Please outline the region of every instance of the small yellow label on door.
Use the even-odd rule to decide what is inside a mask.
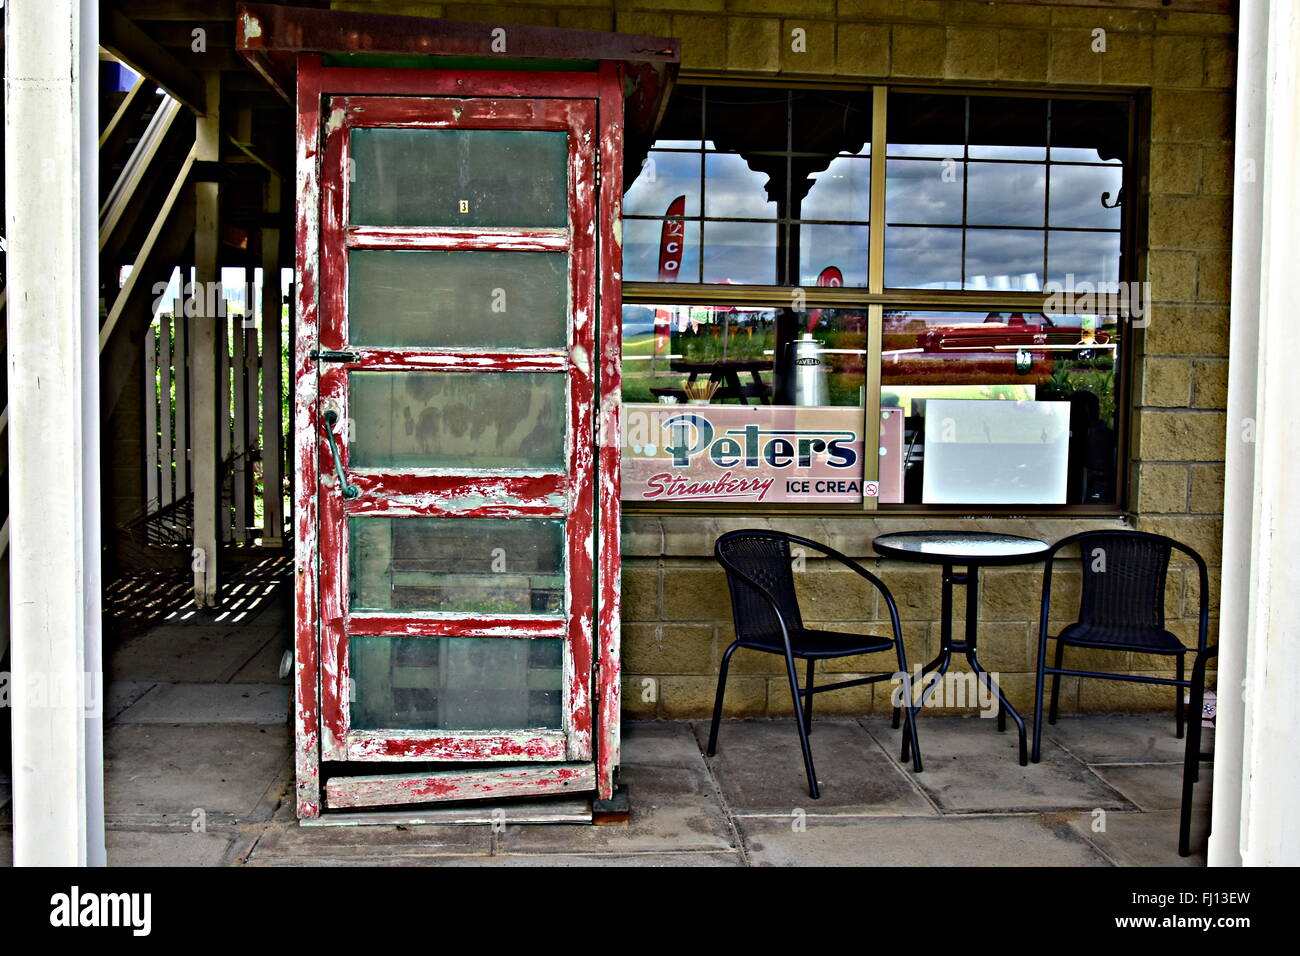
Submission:
[[[469,200],[459,200],[459,212],[463,214],[469,213]]]

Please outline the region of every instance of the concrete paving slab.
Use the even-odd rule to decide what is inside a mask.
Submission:
[[[923,714],[918,725],[925,770],[911,778],[944,813],[959,813],[1085,809],[1133,809],[1133,805],[1053,742],[1044,741],[1041,763],[1020,767],[1014,725],[1008,721],[1007,733],[997,733],[995,719],[973,718],[927,719]],[[895,734],[886,718],[864,719],[860,722],[879,740],[892,741]],[[891,760],[898,759],[891,746],[888,752]]]
[[[681,867],[742,867],[745,863],[738,852],[723,853],[705,852],[670,853],[588,854],[497,855],[483,860],[475,860],[471,865],[487,865],[511,867]]]
[[[738,818],[750,864],[758,866],[1106,866],[1107,860],[1058,815],[972,816],[929,818],[918,817],[896,818],[809,817],[802,832],[793,829],[793,821],[768,818]]]
[[[236,834],[227,832],[193,832],[187,829],[167,830],[162,829],[136,830],[109,829],[105,835],[108,863],[115,867],[150,867],[157,866],[180,867],[220,866],[228,863],[236,842]]]
[[[106,686],[104,694],[103,715],[105,722],[112,722],[123,712],[155,688],[157,684],[151,681],[109,681]]]
[[[702,764],[688,768],[624,764],[620,782],[628,788],[632,815],[628,824],[605,826],[579,825],[507,825],[497,838],[498,853],[625,853],[694,850],[732,851],[735,847],[733,831],[719,803],[717,793]]]
[[[1091,767],[1094,772],[1142,810],[1177,810],[1181,807],[1182,765],[1162,764],[1158,765],[1099,765]],[[1193,805],[1208,806],[1212,789],[1213,771],[1211,763],[1202,764],[1199,780],[1193,790]]]
[[[129,724],[226,724],[287,725],[288,721],[290,688],[286,685],[268,684],[162,684],[117,716],[117,723]]]
[[[1071,827],[1119,866],[1171,866],[1202,867],[1206,865],[1205,853],[1208,835],[1209,815],[1203,810],[1193,814],[1190,847],[1193,855],[1183,858],[1177,854],[1179,815],[1177,811],[1135,812],[1109,812],[1100,821],[1089,814],[1081,814],[1071,822]],[[1105,829],[1095,830],[1100,825]]]
[[[386,862],[389,858],[443,857],[479,854],[487,858],[492,848],[492,830],[485,826],[422,826],[306,827],[278,819],[269,824],[247,856],[247,862],[256,865],[314,865],[317,860]]]
[[[180,823],[188,828],[196,809],[204,811],[209,829],[220,824],[269,819],[289,778],[290,768],[289,736],[286,730],[239,725],[182,725],[112,724],[105,731],[106,776],[106,816],[110,822],[159,825]]]
[[[796,807],[821,813],[930,814],[936,812],[909,780],[912,771],[902,771],[885,753],[854,719],[814,721],[811,745],[821,793],[820,799],[813,801],[809,794],[796,725],[792,719],[783,720],[725,721],[720,730],[717,756],[708,760],[728,805],[734,813],[789,813]],[[702,750],[707,744],[709,723],[701,721],[692,725]],[[881,737],[892,750],[898,739],[896,732]]]
[[[626,766],[655,767],[670,767],[705,770],[703,751],[689,723],[682,721],[665,721],[627,721],[622,724],[621,752],[622,764]]]
[[[292,672],[284,677],[280,677],[279,672],[282,657],[293,648],[290,627],[286,624],[283,629],[276,629],[276,635],[236,672],[231,679],[233,683],[290,684]]]
[[[1053,740],[1085,763],[1166,762],[1182,762],[1186,742],[1175,737],[1172,709],[1169,714],[1149,715],[1059,717],[1057,725],[1048,725],[1044,716],[1044,740]]]
[[[220,683],[228,681],[279,633],[276,627],[194,624],[163,625],[127,640],[110,655],[108,680]]]

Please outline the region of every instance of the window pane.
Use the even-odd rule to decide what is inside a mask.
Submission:
[[[563,720],[563,640],[556,638],[429,638],[354,636],[349,638],[349,675],[356,689],[349,713],[353,730],[503,730],[529,728],[561,728]]]
[[[1122,164],[1128,152],[1129,106],[1123,101],[1055,99],[1051,101],[1051,159],[1055,162],[1100,162]]]
[[[360,516],[349,518],[349,609],[356,611],[426,611],[495,614],[561,614],[564,608],[564,526],[562,520],[399,517],[395,518]]]
[[[703,281],[707,283],[760,284],[774,284],[777,280],[777,223],[724,222],[709,221],[703,224],[704,247],[703,256]]]
[[[1044,166],[1033,164],[973,162],[967,166],[967,223],[973,225],[1043,226],[1045,217],[1046,171]]]
[[[897,408],[904,421],[903,455],[882,458],[881,486],[903,488],[899,501],[918,503],[962,500],[971,504],[1114,503],[1116,499],[1116,396],[1119,336],[1115,321],[1089,314],[886,311],[883,338],[881,409]],[[976,401],[1020,404],[1023,408],[994,409],[986,415],[963,404]],[[943,459],[943,474],[925,479],[926,463]],[[1053,476],[1053,500],[1031,479]],[[945,443],[937,459],[926,454],[931,442]],[[964,475],[965,489],[957,493],[951,485]],[[1036,412],[1031,406],[1045,403],[1056,406]],[[955,401],[951,407],[928,404],[932,401]],[[1069,428],[1063,438],[1058,424],[1063,420]],[[971,485],[985,490],[971,495]]]
[[[970,117],[969,154],[972,158],[1034,160],[1042,161],[1046,158],[1047,134],[1047,99],[1028,97],[971,96],[970,101]]]
[[[709,154],[705,161],[705,215],[709,217],[762,219],[775,218],[779,215],[778,199],[784,202],[784,177],[773,179],[763,172],[757,171],[738,154]]]
[[[359,128],[350,132],[354,177],[350,187],[350,222],[367,225],[495,227],[565,227],[567,223],[567,133],[559,131]]]
[[[1121,211],[1118,203],[1123,182],[1123,169],[1116,166],[1093,166],[1053,165],[1050,170],[1050,195],[1049,220],[1050,224],[1080,228],[1120,229]]]
[[[962,159],[964,155],[965,131],[965,97],[952,95],[898,93],[890,92],[888,101],[887,128],[888,155]]]
[[[700,226],[699,222],[627,219],[623,223],[623,273],[625,281],[667,281],[700,282]]]
[[[566,407],[565,375],[554,373],[355,371],[349,373],[350,400],[349,413],[356,431],[349,444],[349,465],[353,468],[450,468],[467,470],[489,468],[562,468]]]
[[[1074,283],[1085,282],[1118,282],[1121,245],[1119,232],[1073,232],[1051,231],[1048,235],[1048,279],[1066,284],[1072,275]]]
[[[679,196],[685,198],[681,215],[696,216],[700,215],[700,157],[698,153],[685,153],[652,151],[624,195],[624,215],[670,216],[670,207]]]
[[[846,157],[833,159],[825,171],[815,174],[812,185],[800,204],[799,215],[804,220],[855,221],[865,222],[869,220],[870,205],[870,160]]]
[[[886,215],[889,223],[930,224],[960,224],[962,220],[965,166],[960,162],[920,160],[890,160],[887,165],[886,198]]]
[[[891,226],[886,229],[885,246],[885,285],[897,288],[957,289],[962,286],[962,231],[958,228],[916,228]]]
[[[823,225],[803,223],[791,225],[791,230],[798,229],[799,243],[799,272],[797,283],[802,286],[829,285],[865,287],[867,283],[868,235],[866,230],[858,226]]]
[[[794,151],[827,155],[836,154],[866,155],[869,151],[872,126],[872,95],[871,91],[798,90],[791,92],[792,147]]]
[[[469,347],[562,348],[566,341],[568,292],[567,256],[561,253],[475,251],[353,250],[349,256],[348,293],[348,332],[352,345],[414,347],[426,346]]]
[[[1043,289],[1044,234],[1040,231],[1000,229],[973,229],[966,230],[965,273],[964,288],[1027,291],[1037,291]]]

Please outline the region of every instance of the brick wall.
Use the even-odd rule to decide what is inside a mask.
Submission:
[[[1133,392],[1130,503],[1133,527],[1177,537],[1199,550],[1211,564],[1211,629],[1217,614],[1226,400],[1235,20],[1231,15],[1085,6],[943,0],[545,0],[497,5],[433,4],[383,1],[334,3],[344,9],[680,37],[683,70],[874,81],[1005,83],[1017,87],[1120,88],[1150,90],[1150,116],[1138,139],[1146,146],[1145,247],[1138,272],[1153,283],[1149,326],[1129,341],[1138,358]],[[775,527],[822,540],[853,556],[871,558],[870,541],[879,532],[954,525],[955,519],[877,518],[656,518],[627,516],[623,549],[625,709],[636,716],[694,716],[709,712],[720,656],[732,637],[725,581],[710,555],[716,534],[737,527]],[[1031,697],[1041,570],[1031,567],[987,570],[981,606],[981,656],[1017,705],[1027,711]],[[927,662],[938,647],[939,571],[871,559],[898,599],[910,663]],[[882,607],[846,574],[812,558],[799,578],[809,620],[846,630],[882,625]],[[741,653],[734,659],[726,709],[731,716],[788,714],[792,703],[779,658]],[[1071,679],[1062,686],[1062,709],[1088,712],[1170,707],[1171,689]],[[1086,527],[1124,526],[1123,520],[1038,519],[961,521],[963,527],[1019,532],[1054,540]],[[1192,640],[1197,610],[1194,575],[1181,565],[1171,573],[1166,604],[1172,630]],[[867,713],[887,706],[887,690],[877,686],[829,694],[817,700],[821,712]],[[1066,665],[1162,674],[1163,660],[1075,652]],[[1059,618],[1077,590],[1078,572],[1066,570],[1059,582]],[[791,52],[794,29],[805,30],[806,53]],[[1106,52],[1093,53],[1093,30],[1105,30]]]

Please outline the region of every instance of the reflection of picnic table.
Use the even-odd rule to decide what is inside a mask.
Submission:
[[[750,398],[756,398],[759,404],[770,404],[771,386],[763,381],[761,372],[772,368],[772,361],[760,359],[728,360],[707,362],[673,361],[670,366],[671,371],[688,374],[687,384],[693,384],[702,375],[708,374],[708,381],[720,383],[713,396],[713,400],[718,401],[734,398],[748,406]],[[657,388],[649,389],[655,397],[668,396],[675,397],[680,402],[686,402],[686,391],[681,388]],[[747,372],[752,380],[743,384],[740,376]]]

